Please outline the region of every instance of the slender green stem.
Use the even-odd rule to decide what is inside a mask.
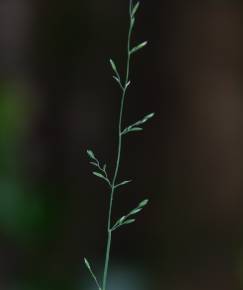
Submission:
[[[132,6],[132,0],[130,0],[129,12],[130,18],[130,24],[128,36],[127,49],[127,58],[126,71],[125,82],[123,87],[121,99],[119,119],[118,138],[118,144],[117,157],[114,175],[112,182],[110,198],[109,211],[108,217],[107,232],[108,237],[107,240],[107,244],[105,261],[102,290],[106,290],[107,284],[107,278],[109,265],[110,255],[112,236],[111,224],[112,210],[114,194],[116,189],[116,182],[120,166],[121,155],[122,147],[122,122],[124,110],[124,106],[125,98],[127,91],[129,79],[130,69],[131,51],[130,53],[131,47],[131,37],[133,26],[133,22],[131,14]]]

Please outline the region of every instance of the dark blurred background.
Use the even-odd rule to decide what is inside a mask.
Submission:
[[[152,201],[139,217],[137,223],[114,233],[109,288],[115,290],[217,290],[243,290],[243,94],[242,90],[243,54],[242,1],[226,0],[217,1],[143,0],[136,27],[136,43],[149,39],[149,46],[134,59],[132,70],[132,84],[126,104],[126,124],[136,121],[148,113],[156,111],[156,117],[147,125],[143,134],[128,136],[125,142],[120,178],[135,178],[134,182],[116,196],[114,208],[114,218],[118,218],[147,196]],[[45,0],[1,0],[0,5],[0,290],[74,290],[95,288],[82,261],[84,256],[88,257],[100,278],[103,264],[106,239],[105,227],[107,216],[108,196],[106,187],[92,175],[85,151],[90,147],[102,161],[107,163],[109,172],[114,169],[114,157],[116,153],[119,100],[119,90],[112,79],[108,59],[113,56],[120,68],[124,66],[128,19],[128,0],[88,0],[51,1]]]

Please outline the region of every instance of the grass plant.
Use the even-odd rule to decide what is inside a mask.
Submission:
[[[122,78],[114,61],[110,58],[110,64],[114,74],[113,77],[117,83],[121,91],[121,98],[118,128],[118,146],[114,172],[112,177],[108,176],[106,164],[102,165],[92,150],[87,150],[87,154],[91,164],[95,169],[92,174],[105,182],[109,188],[110,198],[107,225],[107,243],[105,257],[103,276],[101,283],[99,282],[94,273],[88,260],[84,257],[84,262],[98,289],[99,290],[107,290],[107,282],[110,258],[112,239],[112,234],[118,229],[126,225],[134,223],[136,215],[143,210],[143,208],[147,205],[149,200],[145,199],[139,203],[136,207],[113,223],[112,218],[112,212],[114,196],[118,188],[129,184],[133,180],[117,181],[120,167],[121,155],[123,147],[123,138],[128,134],[141,131],[143,130],[143,125],[154,116],[154,113],[148,114],[140,120],[126,127],[123,127],[123,120],[125,101],[130,84],[131,86],[130,75],[131,60],[133,56],[147,45],[146,41],[132,47],[132,34],[134,29],[136,16],[140,5],[139,1],[134,4],[132,0],[129,0],[129,27],[127,43],[127,55],[125,71],[125,76]]]

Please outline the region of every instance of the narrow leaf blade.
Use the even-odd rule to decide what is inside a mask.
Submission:
[[[116,185],[116,187],[118,187],[123,186],[132,182],[132,180],[128,180],[124,181]]]
[[[88,270],[92,270],[91,269],[90,265],[87,259],[85,258],[84,257],[84,262],[86,266],[88,269]]]
[[[146,206],[148,204],[149,200],[147,199],[143,200],[143,201],[139,203],[138,208],[142,208]]]
[[[134,7],[132,11],[132,17],[134,17],[139,8],[140,4],[141,3],[137,2]]]
[[[130,86],[131,82],[132,81],[128,81],[126,85],[126,89],[127,88]]]
[[[143,208],[136,208],[130,212],[129,215],[134,215],[140,212],[140,210],[141,212]]]
[[[95,156],[92,150],[87,150],[87,154],[90,158],[94,160],[95,158]]]
[[[115,63],[111,58],[110,60],[110,64],[113,70],[118,78],[119,79],[120,79],[119,74]]]
[[[120,85],[120,81],[118,77],[114,76],[113,77]]]
[[[129,132],[134,132],[143,131],[143,128],[139,127],[134,127],[130,129],[129,128]]]
[[[131,51],[132,54],[140,50],[146,46],[148,42],[146,41],[142,43],[133,48]]]
[[[87,259],[85,258],[84,257],[84,262],[86,266],[92,277],[93,278],[96,285],[99,290],[102,290],[96,277]]]
[[[122,216],[118,221],[118,223],[120,223],[124,222],[124,221],[126,218],[126,216]]]
[[[122,216],[121,218],[117,220],[117,222],[113,225],[112,230],[114,230],[122,225],[125,220],[127,217],[128,216]]]
[[[93,172],[93,176],[94,175],[102,179],[106,179],[102,174],[97,172]]]
[[[123,223],[123,225],[130,224],[136,221],[134,220],[136,219],[127,219],[129,220],[125,220]]]
[[[153,117],[154,117],[155,113],[151,113],[147,115],[143,117],[144,118],[138,121],[134,124],[133,123],[132,128],[133,126],[137,126],[145,123],[150,119]]]
[[[146,122],[148,120],[154,117],[155,113],[149,113],[151,114],[146,115],[143,120]]]

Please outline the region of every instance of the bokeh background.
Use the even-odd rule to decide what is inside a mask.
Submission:
[[[233,0],[215,1],[143,0],[136,28],[136,42],[149,40],[149,46],[134,58],[132,72],[132,84],[126,104],[126,124],[136,121],[148,113],[156,111],[156,118],[147,124],[144,133],[127,136],[119,178],[134,178],[134,182],[116,196],[114,208],[114,218],[118,218],[147,196],[152,201],[135,224],[116,232],[113,241],[109,287],[114,290],[216,290],[232,290],[243,289],[243,96],[242,88],[243,56],[242,2]],[[109,172],[113,170],[117,142],[116,135],[119,104],[119,90],[112,79],[108,59],[113,57],[121,69],[125,59],[125,46],[128,24],[128,0],[88,0],[51,1],[45,0],[1,0],[0,5],[0,290],[91,290],[95,288],[82,261],[85,255],[93,263],[99,278],[103,264],[106,235],[105,228],[107,214],[108,196],[106,187],[92,175],[85,151],[90,147],[101,160],[107,163]]]

